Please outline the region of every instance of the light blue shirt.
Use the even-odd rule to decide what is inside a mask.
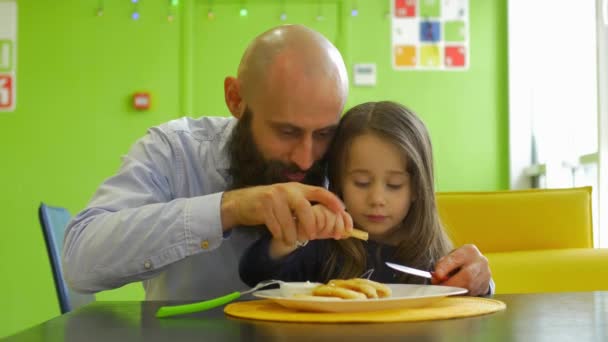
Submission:
[[[238,228],[224,238],[220,215],[221,198],[230,180],[228,173],[229,163],[227,144],[236,120],[232,118],[204,117],[198,119],[181,118],[150,129],[147,135],[135,143],[124,159],[117,174],[103,182],[86,208],[71,221],[66,231],[63,256],[64,275],[70,287],[78,291],[93,292],[116,288],[131,282],[142,281],[149,300],[195,300],[213,297],[248,288],[238,276],[238,260],[246,248],[258,237],[255,228]]]

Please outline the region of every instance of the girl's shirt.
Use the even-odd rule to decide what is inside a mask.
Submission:
[[[258,240],[246,250],[240,261],[239,271],[242,281],[251,286],[268,279],[276,279],[286,281],[299,281],[326,282],[331,279],[338,278],[337,274],[332,274],[328,277],[323,274],[325,264],[329,261],[330,248],[335,248],[331,240],[312,240],[306,246],[298,248],[290,254],[280,259],[274,260],[269,257],[270,236],[266,235]],[[367,263],[366,270],[374,269],[369,279],[384,283],[399,283],[402,274],[393,270],[383,263],[387,261],[400,263],[394,257],[396,247],[371,241],[363,242],[367,253]],[[426,279],[415,277],[416,283],[423,284],[429,283]],[[341,261],[339,260],[336,269],[339,270]]]

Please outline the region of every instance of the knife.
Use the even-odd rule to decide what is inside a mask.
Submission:
[[[386,265],[396,270],[406,273],[426,278],[432,279],[433,277],[431,273],[430,272],[417,269],[397,264],[388,262],[385,262]]]

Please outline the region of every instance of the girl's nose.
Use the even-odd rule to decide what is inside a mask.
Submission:
[[[371,188],[370,190],[369,199],[370,203],[375,206],[384,205],[386,204],[386,200],[384,188],[383,186],[378,184],[374,184]]]

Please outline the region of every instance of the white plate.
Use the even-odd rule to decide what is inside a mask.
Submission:
[[[257,297],[271,300],[285,307],[298,310],[322,312],[361,312],[393,309],[426,306],[447,296],[463,294],[468,293],[465,288],[431,285],[395,284],[386,284],[392,289],[392,293],[391,297],[376,299],[370,299],[348,300],[318,297],[318,299],[309,297],[302,298],[294,297],[286,297],[282,295],[280,289],[274,289],[258,291],[252,294]]]

